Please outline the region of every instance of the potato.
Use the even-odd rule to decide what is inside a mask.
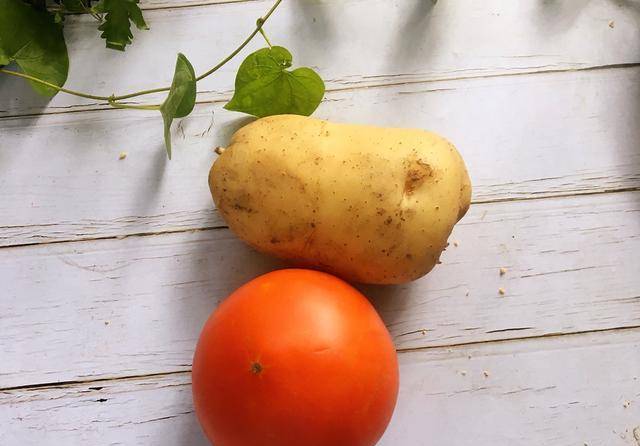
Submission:
[[[239,237],[258,250],[306,267],[318,268],[357,282],[379,284],[397,284],[417,279],[430,271],[438,261],[454,225],[466,212],[470,204],[471,185],[463,160],[453,145],[438,135],[420,130],[388,128],[341,124],[296,115],[278,115],[257,120],[242,128],[233,135],[230,145],[213,164],[209,176],[209,183],[214,201],[228,225]]]

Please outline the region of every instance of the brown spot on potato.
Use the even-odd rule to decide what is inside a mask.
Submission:
[[[231,207],[235,210],[248,213],[255,213],[258,211],[256,211],[252,208],[249,206],[238,202],[234,202]]]
[[[433,176],[433,170],[430,165],[419,159],[411,161],[407,170],[404,186],[404,195],[410,195],[417,189],[425,183],[426,179]]]
[[[246,132],[232,142],[233,149],[219,160],[213,192],[216,203],[225,202],[226,206],[219,206],[222,215],[236,233],[255,248],[282,258],[294,260],[297,265],[323,269],[353,281],[368,283],[399,283],[415,279],[432,269],[438,253],[425,250],[426,244],[443,245],[457,212],[465,204],[456,202],[455,187],[467,203],[471,186],[463,187],[464,175],[446,176],[439,159],[441,151],[448,157],[447,147],[427,148],[434,138],[425,134],[422,139],[409,138],[400,144],[390,135],[380,139],[381,146],[372,151],[366,141],[345,134],[343,143],[354,151],[345,159],[342,152],[325,150],[312,144],[314,138],[323,144],[326,129],[316,124],[296,133],[291,121],[310,118],[279,117],[257,127],[249,141]],[[319,212],[326,200],[332,201],[331,212]],[[399,160],[392,152],[399,147],[407,150]],[[343,137],[343,132],[331,129],[331,137]],[[350,176],[335,175],[335,166]],[[292,149],[297,149],[298,156],[293,159]],[[445,190],[435,185],[439,180]],[[244,210],[233,209],[236,203]],[[394,150],[383,150],[389,144]],[[434,213],[436,204],[441,209]]]
[[[392,252],[398,247],[397,244],[394,244],[390,246],[387,251],[387,255],[391,254],[391,252]]]

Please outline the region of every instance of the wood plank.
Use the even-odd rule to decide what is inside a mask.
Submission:
[[[331,89],[438,79],[551,70],[573,69],[615,64],[640,63],[640,34],[633,3],[595,0],[577,5],[570,3],[542,3],[538,0],[521,0],[517,2],[460,0],[440,2],[434,7],[430,1],[346,0],[329,2],[285,1],[266,26],[273,42],[287,46],[294,55],[295,64],[316,67]],[[200,74],[223,58],[249,34],[256,21],[273,3],[269,0],[184,8],[146,11],[145,15],[151,27],[147,32],[135,31],[135,42],[124,53],[106,50],[103,41],[98,38],[95,21],[88,15],[70,16],[65,28],[70,51],[71,67],[67,84],[69,88],[107,96],[170,84],[177,52],[185,53]],[[33,93],[24,81],[3,75],[0,79],[0,117],[101,108],[106,104],[60,94],[49,102]],[[240,62],[239,58],[199,84],[201,102],[228,98]],[[163,94],[144,98],[149,103],[161,102]],[[265,46],[258,37],[247,51]],[[586,46],[585,41],[598,43]]]
[[[464,155],[474,184],[474,201],[479,202],[598,192],[640,187],[640,129],[637,125],[640,120],[640,67],[633,68],[454,81],[394,86],[331,93],[316,115],[337,121],[433,129],[454,141]],[[0,246],[107,237],[220,226],[224,224],[214,209],[206,180],[214,155],[212,148],[226,143],[232,131],[247,120],[232,113],[220,113],[219,105],[204,105],[175,129],[174,160],[167,162],[162,141],[162,122],[158,114],[132,111],[90,112],[0,121],[3,148],[0,152],[2,198],[0,202]],[[129,153],[125,160],[117,160],[121,150]]]
[[[471,446],[490,444],[522,446],[635,445],[634,430],[640,432],[639,408],[640,404],[640,331],[627,331],[466,346],[453,349],[441,348],[400,354],[401,387],[397,409],[380,446],[444,444]],[[174,375],[99,382],[60,387],[7,391],[0,394],[0,423],[7,428],[0,430],[0,443],[28,446],[45,444],[138,445],[206,445],[193,413],[189,373]]]
[[[238,3],[254,1],[260,1],[258,0],[141,0],[139,4],[141,9],[145,10],[154,9],[180,8],[189,7],[205,6],[210,5],[230,3]]]
[[[3,359],[0,388],[48,382],[181,371],[190,367],[193,348],[203,322],[219,301],[241,284],[280,265],[251,251],[226,229],[96,241],[0,249],[0,269],[3,279],[3,292],[0,296],[0,355]],[[637,260],[640,243],[640,191],[577,197],[474,205],[449,240],[456,241],[442,256],[443,263],[422,280],[398,287],[363,287],[364,293],[372,297],[399,349],[406,349],[586,331],[640,326],[640,265]],[[502,298],[497,291],[502,287],[507,292]],[[498,274],[501,267],[508,268],[505,275]]]

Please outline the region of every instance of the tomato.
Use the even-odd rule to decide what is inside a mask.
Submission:
[[[299,269],[285,269],[263,275],[242,286],[220,305],[205,324],[195,352],[192,377],[195,409],[205,434],[217,446],[373,446],[382,435],[392,415],[398,392],[398,368],[396,352],[388,331],[371,304],[361,293],[340,279],[321,272]]]

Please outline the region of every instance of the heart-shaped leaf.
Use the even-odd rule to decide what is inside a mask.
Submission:
[[[224,106],[228,110],[239,111],[259,117],[281,114],[295,114],[308,116],[315,111],[324,96],[325,86],[319,75],[309,68],[303,67],[291,71],[287,70],[292,64],[292,57],[290,52],[283,47],[275,46],[270,48],[263,48],[251,54],[243,61],[236,76],[234,97]]]
[[[196,76],[193,67],[186,57],[182,54],[178,54],[172,84],[168,96],[160,108],[164,123],[164,137],[168,158],[171,159],[172,151],[170,130],[173,119],[187,116],[193,109],[195,105],[196,95]]]

